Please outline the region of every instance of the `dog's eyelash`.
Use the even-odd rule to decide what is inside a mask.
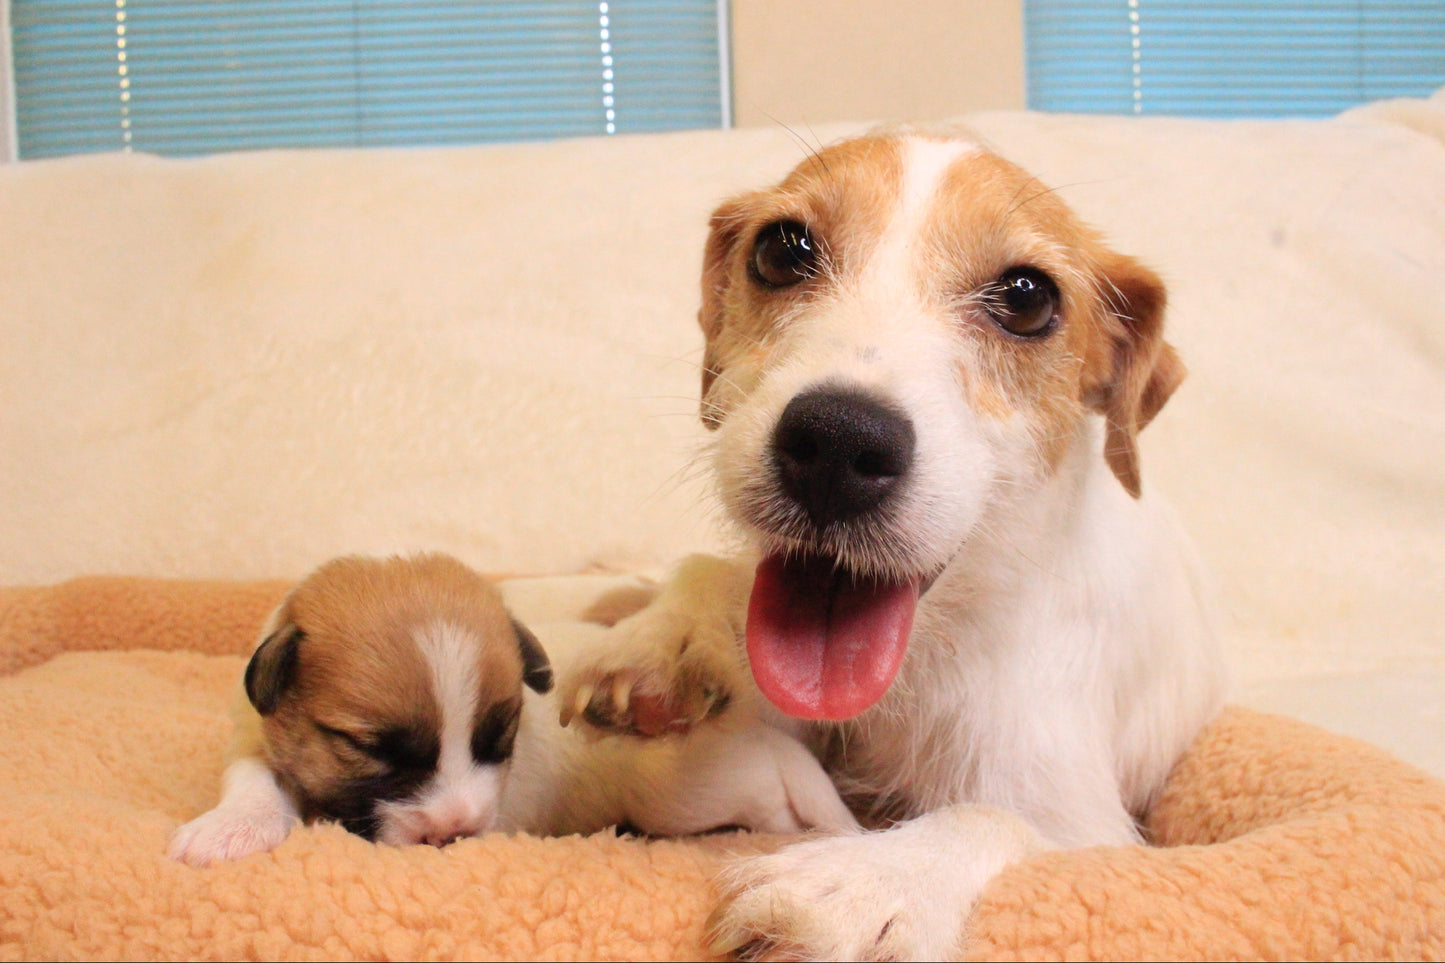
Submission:
[[[341,729],[317,722],[313,724],[319,732],[340,742],[359,752],[370,755],[370,750],[365,742],[361,738]]]
[[[394,727],[385,729],[373,736],[362,736],[320,723],[315,723],[318,730],[377,762],[397,770],[425,770],[435,766],[440,747],[434,741],[404,727]]]
[[[521,704],[513,700],[495,705],[478,719],[471,740],[471,752],[475,762],[484,765],[494,765],[504,762],[511,757],[519,725]]]

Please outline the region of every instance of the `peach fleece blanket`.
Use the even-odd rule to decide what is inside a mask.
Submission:
[[[727,853],[778,845],[778,839],[723,834],[699,840],[651,841],[605,835],[559,839],[497,836],[467,840],[445,849],[375,847],[332,826],[297,832],[278,851],[200,872],[168,861],[162,854],[170,830],[214,802],[228,725],[225,705],[257,626],[286,589],[285,583],[165,581],[111,577],[0,591],[0,786],[0,957],[7,959],[702,959],[703,923],[713,901],[708,878]],[[1420,959],[1445,957],[1445,785],[1372,747],[1282,718],[1231,708],[1206,732],[1178,768],[1147,823],[1158,847],[1049,853],[1009,870],[988,890],[974,917],[969,959]]]

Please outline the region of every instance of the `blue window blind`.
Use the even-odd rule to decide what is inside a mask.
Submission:
[[[437,145],[726,126],[725,34],[719,0],[532,0],[65,0],[11,0],[18,150],[22,159],[123,148],[178,155],[273,147]]]
[[[1324,116],[1375,98],[1425,95],[1445,84],[1445,4],[1437,0],[1254,0],[1024,0],[1028,104],[1034,109],[1075,112],[1162,114],[1214,117]]]

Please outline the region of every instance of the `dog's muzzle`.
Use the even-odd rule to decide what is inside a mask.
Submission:
[[[799,393],[788,403],[776,425],[771,440],[771,455],[781,491],[803,510],[816,530],[849,520],[877,509],[899,490],[914,459],[915,437],[912,422],[900,411],[881,400],[858,389],[825,384]]]
[[[892,503],[901,502],[916,455],[916,429],[903,410],[861,387],[827,381],[804,389],[790,399],[773,427],[764,453],[770,468],[766,492],[756,491],[759,531],[777,541],[767,547],[755,573],[745,633],[750,667],[761,692],[781,711],[796,718],[838,720],[853,718],[882,699],[903,662],[923,577],[902,557],[908,548],[897,532]]]

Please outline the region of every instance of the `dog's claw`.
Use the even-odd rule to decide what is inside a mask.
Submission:
[[[685,733],[728,710],[747,669],[741,659],[736,627],[726,617],[700,621],[671,610],[653,611],[647,608],[617,623],[594,653],[559,682],[562,723],[586,727],[593,736],[623,735],[653,738]]]
[[[561,710],[560,723],[562,727],[567,727],[574,718],[584,715],[592,699],[595,690],[591,683],[581,683],[571,703],[564,702]]]
[[[732,701],[728,689],[718,684],[699,685],[688,681],[686,676],[674,678],[671,690],[657,691],[655,684],[632,671],[624,670],[592,676],[578,685],[571,697],[564,696],[560,714],[561,724],[565,727],[577,721],[589,728],[592,735],[622,734],[649,738],[688,731],[725,711]]]
[[[620,718],[626,718],[630,707],[633,682],[625,676],[619,675],[614,678],[612,686],[613,712]]]
[[[724,911],[724,907],[720,906],[713,910],[705,924],[706,949],[713,955],[728,956],[751,943],[753,939],[746,929],[732,922]]]

